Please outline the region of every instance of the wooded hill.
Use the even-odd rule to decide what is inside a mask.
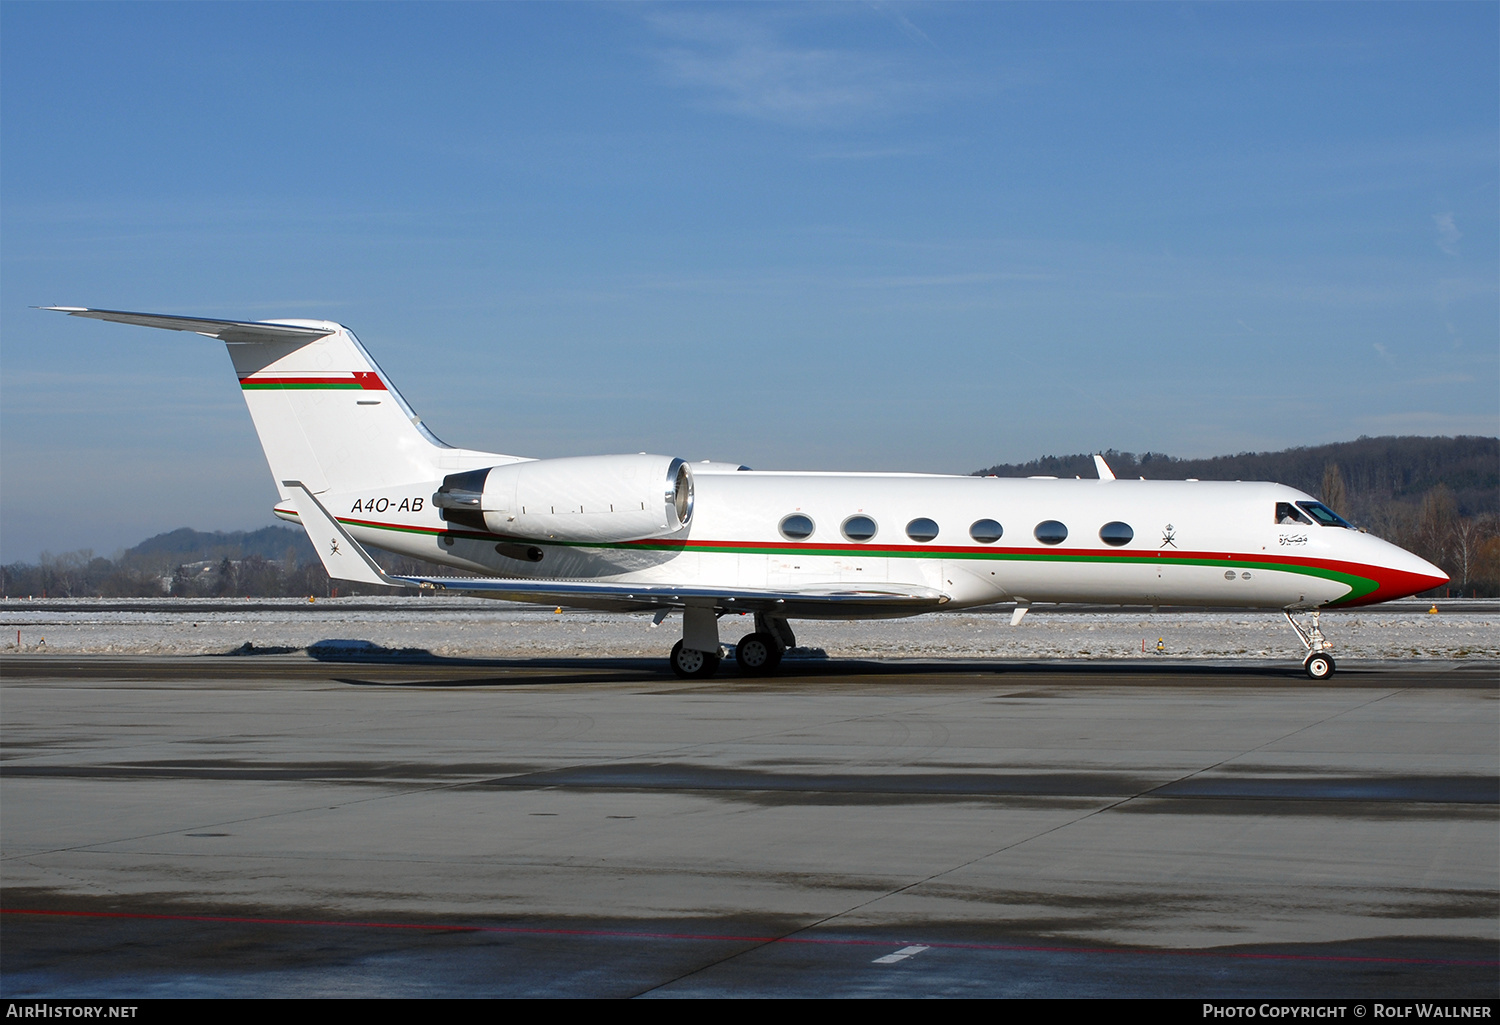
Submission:
[[[254,531],[204,532],[185,527],[155,536],[125,551],[117,560],[126,565],[170,569],[179,564],[223,559],[240,560],[253,556],[272,561],[289,562],[294,565],[316,560],[316,555],[304,530],[299,527],[269,526]]]
[[[1320,497],[1328,465],[1337,465],[1346,487],[1350,511],[1356,519],[1365,520],[1379,507],[1393,502],[1417,509],[1425,495],[1440,484],[1451,491],[1458,514],[1465,516],[1500,515],[1500,438],[1464,436],[1456,437],[1362,437],[1354,441],[1271,452],[1251,452],[1200,459],[1182,459],[1158,453],[1137,454],[1110,450],[1103,455],[1119,478],[1269,481],[1281,483]],[[1047,475],[1091,478],[1097,476],[1091,453],[1065,456],[1049,456],[1021,464],[1001,464],[979,471],[975,475],[1018,476]]]
[[[301,527],[270,526],[253,531],[207,532],[184,528],[157,535],[107,560],[87,549],[58,555],[44,552],[36,565],[22,563],[0,566],[0,594],[7,596],[94,597],[143,597],[169,595],[176,597],[283,597],[397,593],[387,588],[331,582]],[[372,555],[387,571],[400,574],[467,575],[463,572],[373,549]]]

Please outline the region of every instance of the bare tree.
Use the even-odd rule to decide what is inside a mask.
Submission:
[[[1471,576],[1482,546],[1500,531],[1494,517],[1485,515],[1472,518],[1455,518],[1450,529],[1450,550],[1454,565],[1458,569],[1460,577],[1460,594],[1470,586]]]
[[[1324,504],[1340,516],[1348,518],[1350,514],[1348,493],[1342,473],[1337,463],[1330,461],[1325,466],[1322,480],[1321,499]]]
[[[1457,517],[1456,503],[1452,492],[1445,484],[1438,484],[1423,497],[1413,538],[1413,547],[1417,553],[1435,564],[1445,568],[1452,543],[1453,528]]]
[[[217,577],[214,587],[214,593],[219,596],[227,596],[232,595],[236,589],[238,575],[234,563],[226,556],[222,560],[217,570]]]
[[[1478,545],[1473,563],[1472,577],[1477,592],[1482,586],[1485,595],[1490,596],[1500,595],[1500,525],[1497,525],[1496,534],[1484,540]]]

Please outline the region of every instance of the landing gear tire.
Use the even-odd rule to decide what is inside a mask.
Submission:
[[[708,653],[686,648],[681,640],[673,646],[669,659],[672,670],[680,678],[707,678],[713,676],[719,668],[721,660],[717,653]]]
[[[1332,676],[1335,670],[1335,662],[1330,656],[1324,653],[1318,652],[1309,655],[1304,662],[1304,671],[1310,679],[1318,681],[1326,680]]]
[[[736,647],[735,657],[740,671],[743,675],[756,676],[769,675],[775,672],[782,658],[782,650],[774,638],[764,633],[753,633],[741,639]]]

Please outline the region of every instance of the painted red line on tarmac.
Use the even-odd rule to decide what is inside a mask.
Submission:
[[[0,909],[0,914],[123,919],[248,924],[350,927],[444,931],[483,931],[477,927],[457,925],[452,926],[436,924],[309,920],[226,916],[187,915],[111,912],[46,910],[42,909]]]
[[[365,921],[313,920],[250,917],[0,908],[0,914],[240,924],[305,926],[552,936],[571,936],[600,938],[759,943],[788,943],[812,945],[889,947],[907,940],[760,936],[589,929],[569,929]],[[953,942],[922,940],[928,948],[983,951],[1228,958],[1233,959],[1450,966],[1500,966],[1500,960],[1445,959],[1205,951],[1173,949],[1101,948]]]

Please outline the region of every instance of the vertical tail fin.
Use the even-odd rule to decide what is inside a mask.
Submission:
[[[454,451],[431,435],[349,329],[329,321],[293,320],[242,322],[70,307],[47,307],[70,315],[203,334],[225,341],[270,467],[284,501],[292,497],[283,481],[301,481],[314,493],[347,491],[434,480],[446,473],[441,453]]]
[[[327,331],[313,341],[226,341],[244,396],[276,481],[301,480],[313,491],[351,491],[441,478],[437,453],[446,447],[427,430],[349,329],[329,322],[292,321],[276,323]]]

